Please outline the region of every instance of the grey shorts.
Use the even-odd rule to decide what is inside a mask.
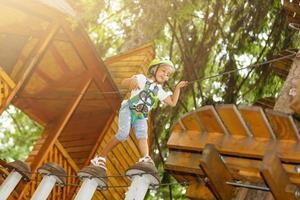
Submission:
[[[119,112],[119,125],[118,123],[119,128],[117,133],[115,136],[117,140],[122,141],[126,140],[128,137],[130,132],[131,126],[133,127],[135,135],[137,139],[147,139],[148,135],[148,133],[147,135],[148,129],[147,118],[141,119],[136,119],[132,124],[131,121],[131,110],[129,109],[129,105],[122,105]]]

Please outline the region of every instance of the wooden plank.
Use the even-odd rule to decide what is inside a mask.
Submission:
[[[189,113],[185,115],[182,117],[181,118],[181,123],[183,124],[184,128],[189,130],[191,131],[195,131],[200,133],[205,131],[203,126],[199,118],[194,111],[193,113]]]
[[[213,106],[209,105],[199,108],[196,112],[196,113],[203,124],[205,129],[208,133],[212,132],[217,133],[219,133],[227,135],[229,134],[226,128],[222,122],[219,115],[218,114]]]
[[[253,135],[256,139],[267,139],[267,140],[271,139],[275,139],[275,135],[268,121],[266,116],[263,111],[261,107],[257,106],[239,106],[239,110],[241,114],[251,131]]]
[[[283,113],[272,111],[274,110],[266,109],[266,111],[265,111],[271,123],[272,128],[274,131],[277,140],[287,140],[296,142],[300,141],[299,138],[300,138],[299,133],[292,117],[292,116]]]
[[[179,151],[175,151],[173,150],[169,152],[169,155],[166,161],[165,162],[165,169],[171,171],[176,171],[180,172],[191,173],[197,175],[203,175],[203,172],[199,166],[199,162],[195,162],[200,159],[201,155],[200,153],[189,152]]]
[[[235,105],[231,104],[228,104],[224,105],[218,105],[217,104],[216,109],[223,122],[227,128],[230,134],[235,137],[251,137],[253,136],[251,132],[244,121]]]
[[[208,179],[208,184],[207,182],[208,187],[212,190],[213,194],[218,198],[216,199],[225,200],[232,199],[234,196],[234,187],[227,184],[226,183],[226,182],[230,182],[234,181],[228,169],[222,160],[220,155],[215,147],[211,144],[207,144],[204,149],[203,152],[202,156],[200,159],[200,166]]]
[[[262,160],[258,160],[239,157],[223,156],[223,159],[225,163],[233,177],[237,180],[247,181],[255,183],[258,183],[262,181],[262,178],[260,174],[260,168],[262,164]],[[189,173],[193,174],[193,176],[198,176],[203,177],[203,171],[199,168],[198,163],[194,161],[197,160],[201,157],[201,153],[190,152],[180,151],[171,150],[167,159],[165,163],[165,169],[171,172],[176,172],[180,174]],[[300,186],[300,174],[295,171],[295,167],[298,164],[290,164],[286,163],[288,164],[283,164],[284,169],[288,175],[292,183]]]
[[[293,162],[300,163],[300,143],[297,143],[289,141],[284,140],[278,141],[274,140],[270,141],[266,140],[256,140],[250,137],[242,138],[227,137],[223,135],[217,133],[201,134],[195,132],[189,131],[183,132],[172,132],[167,144],[170,149],[187,150],[201,152],[204,148],[205,144],[215,144],[219,151],[223,154],[235,156],[239,156],[251,158],[255,158],[262,159],[265,151],[269,149],[272,149],[277,152],[281,159],[287,162]]]
[[[265,154],[262,165],[261,170],[262,175],[264,178],[268,186],[269,186],[274,197],[279,200],[282,199],[296,200],[295,193],[298,190],[296,186],[291,183],[287,174],[283,167],[281,162],[280,160],[274,151],[270,151]]]
[[[206,183],[194,181],[190,183],[187,189],[186,196],[187,197],[194,200],[215,200],[215,198],[214,196],[209,189],[205,184]]]

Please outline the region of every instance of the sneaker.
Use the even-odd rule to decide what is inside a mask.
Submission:
[[[140,158],[138,162],[145,162],[150,163],[154,165],[154,162],[151,157],[147,155],[148,156],[145,156],[141,158]]]
[[[104,157],[98,156],[97,155],[90,161],[92,165],[103,168],[105,170],[107,170],[106,165],[106,159]]]

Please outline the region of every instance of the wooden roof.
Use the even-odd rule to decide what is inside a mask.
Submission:
[[[170,153],[165,166],[180,181],[188,179],[192,182],[197,182],[197,176],[203,177],[205,175],[203,171],[200,167],[200,160],[207,144],[214,144],[216,148],[220,153],[226,166],[234,179],[256,183],[264,181],[260,174],[260,167],[263,159],[266,153],[271,150],[277,154],[282,162],[285,170],[293,184],[300,185],[300,174],[295,172],[295,166],[300,164],[300,137],[298,123],[291,116],[268,109],[265,110],[257,106],[237,106],[231,105],[205,106],[180,118],[171,131],[172,133],[168,141],[168,146]]]
[[[69,175],[75,175],[77,170],[86,165],[97,150],[101,149],[108,139],[116,132],[118,108],[123,97],[119,91],[121,79],[137,73],[145,73],[149,62],[154,58],[153,44],[149,44],[124,54],[107,59],[106,64],[102,61],[80,22],[74,18],[75,26],[67,20],[72,14],[72,10],[65,1],[57,0],[30,0],[26,1],[10,0],[0,0],[0,65],[16,85],[8,97],[4,106],[0,108],[1,112],[10,102],[44,126],[44,131],[27,160],[33,171],[46,162],[56,162],[65,168]],[[125,169],[136,161],[139,155],[135,141],[132,138],[120,146],[108,158],[108,168],[113,173],[123,173]],[[108,190],[102,193],[98,192],[95,196],[96,199],[123,199],[125,190],[122,188]],[[18,189],[19,198],[29,199],[34,191],[40,178],[34,177],[34,181]],[[55,199],[69,199],[74,195],[77,188],[69,186],[64,190],[58,189],[50,195]],[[128,180],[112,180],[111,185],[120,185]],[[75,183],[79,180],[70,179],[68,183]]]

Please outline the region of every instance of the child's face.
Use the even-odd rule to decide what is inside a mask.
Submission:
[[[157,82],[162,84],[163,83],[167,81],[168,81],[169,78],[173,71],[171,67],[167,65],[163,65],[159,66],[157,71],[156,74],[156,80]]]

